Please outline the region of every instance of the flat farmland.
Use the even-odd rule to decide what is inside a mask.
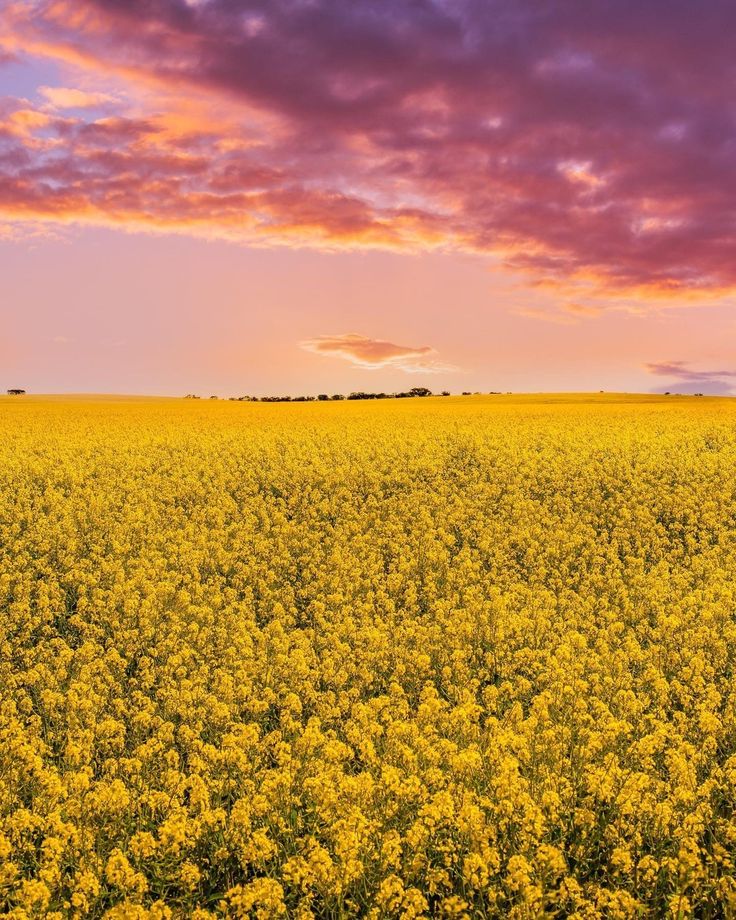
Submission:
[[[730,399],[594,394],[462,397],[294,404],[91,397],[0,397],[0,908],[11,918],[343,918],[722,917],[736,914],[736,671],[736,402]]]

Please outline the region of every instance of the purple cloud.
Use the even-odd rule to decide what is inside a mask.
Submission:
[[[8,142],[2,164],[0,206],[7,214],[181,226],[189,230],[280,241],[419,247],[444,244],[501,255],[507,264],[546,284],[576,281],[615,291],[641,290],[672,296],[736,288],[736,117],[731,89],[736,71],[732,47],[736,8],[725,0],[608,3],[577,0],[456,0],[357,0],[348,4],[328,0],[131,0],[78,0],[73,4],[39,0],[9,6],[5,27],[15,45],[119,74],[173,97],[203,97],[230,112],[231,123],[184,137],[123,130],[125,123],[50,124]],[[111,162],[101,154],[107,143],[116,149]],[[148,121],[157,125],[154,102]]]
[[[692,393],[696,392],[727,395],[733,392],[736,371],[722,370],[701,371],[690,368],[686,361],[677,360],[666,362],[651,362],[644,365],[647,371],[654,375],[672,378],[673,382],[669,385],[657,388],[656,392],[662,392],[673,390],[683,393]]]

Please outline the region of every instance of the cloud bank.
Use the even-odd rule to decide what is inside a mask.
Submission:
[[[676,361],[647,363],[645,367],[651,374],[671,378],[673,382],[667,386],[657,388],[657,392],[663,392],[667,390],[674,390],[685,393],[692,393],[696,392],[727,395],[733,392],[736,381],[736,371],[722,370],[709,370],[701,371],[690,368],[688,362],[677,360]]]
[[[374,339],[354,333],[335,335],[323,335],[301,342],[300,347],[314,353],[343,359],[356,366],[367,369],[393,368],[409,373],[437,373],[454,371],[458,369],[440,361],[436,351],[428,346],[415,347],[398,345],[384,340]]]
[[[5,57],[21,54],[61,60],[81,74],[118,82],[119,110],[103,113],[71,87],[44,87],[38,101],[7,97],[0,105],[0,214],[9,220],[98,223],[230,237],[250,242],[411,249],[446,246],[493,255],[538,283],[675,298],[736,289],[736,111],[732,90],[736,67],[732,46],[736,9],[730,0],[667,0],[600,2],[577,0],[420,0],[205,0],[24,0],[3,5],[0,44]]]

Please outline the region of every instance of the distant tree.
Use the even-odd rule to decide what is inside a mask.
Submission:
[[[7,389],[7,395],[25,395],[26,391],[23,389],[17,388]]]
[[[211,395],[209,398],[212,400],[217,400],[218,398],[219,397],[215,395]]]
[[[473,394],[469,391],[463,391],[462,394],[464,396],[469,396]]]
[[[301,402],[339,400],[372,400],[398,398],[418,398],[433,396],[432,391],[425,387],[415,387],[407,391],[398,392],[391,394],[384,392],[353,391],[346,396],[342,394],[334,394],[330,397],[327,393],[316,396],[264,396],[260,397],[252,396],[228,397],[232,399],[237,399],[241,401],[282,402]],[[443,391],[441,395],[446,396],[451,395],[449,391]],[[185,398],[196,398],[189,395]],[[217,396],[212,396],[211,399],[217,399]]]

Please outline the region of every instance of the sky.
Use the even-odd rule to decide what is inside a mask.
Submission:
[[[412,385],[459,391],[607,390],[736,393],[736,104],[732,45],[736,6],[719,0],[360,0],[4,0],[0,5],[0,386],[43,392],[257,395],[406,389]]]

